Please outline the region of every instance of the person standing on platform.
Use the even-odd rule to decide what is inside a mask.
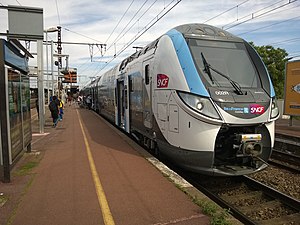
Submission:
[[[51,113],[51,116],[53,120],[53,127],[56,127],[59,117],[59,101],[56,96],[53,96],[52,100],[49,105],[49,109]]]

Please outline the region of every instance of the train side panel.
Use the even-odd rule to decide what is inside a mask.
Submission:
[[[112,70],[103,75],[98,83],[98,88],[97,86],[98,91],[99,113],[105,117],[114,124],[115,116],[115,102],[114,89],[115,76]]]

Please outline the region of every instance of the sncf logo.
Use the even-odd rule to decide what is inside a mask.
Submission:
[[[251,114],[259,114],[259,115],[264,113],[265,111],[265,107],[261,105],[257,104],[253,104],[251,105],[250,106],[250,110]]]
[[[157,74],[157,88],[166,88],[168,87],[169,77],[167,75],[163,74]]]

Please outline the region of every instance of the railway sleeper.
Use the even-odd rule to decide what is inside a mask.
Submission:
[[[276,138],[275,141],[274,145],[274,149],[288,153],[291,153],[300,156],[300,149],[299,151],[300,144],[299,142],[289,141],[284,139]]]
[[[223,199],[228,202],[229,202],[235,206],[242,207],[246,206],[247,207],[265,202],[270,201],[270,199],[264,196],[263,196],[262,192],[258,191],[254,191],[254,192],[243,194],[236,195],[232,196],[222,196],[222,200]]]
[[[300,213],[294,213],[296,214],[285,215],[287,216],[282,216],[278,218],[273,218],[268,220],[260,221],[259,224],[262,225],[279,224],[296,224],[295,221],[297,222],[297,221],[299,222],[300,217]]]
[[[260,203],[260,204],[253,207],[243,207],[239,208],[243,213],[253,219],[258,221],[271,219],[272,218],[277,218],[288,215],[292,214],[297,213],[295,210],[281,203],[281,202],[277,200],[273,200],[264,203]]]

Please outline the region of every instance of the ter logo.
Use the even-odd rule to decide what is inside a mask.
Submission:
[[[169,77],[167,75],[163,74],[157,74],[157,88],[166,88],[168,87]]]

